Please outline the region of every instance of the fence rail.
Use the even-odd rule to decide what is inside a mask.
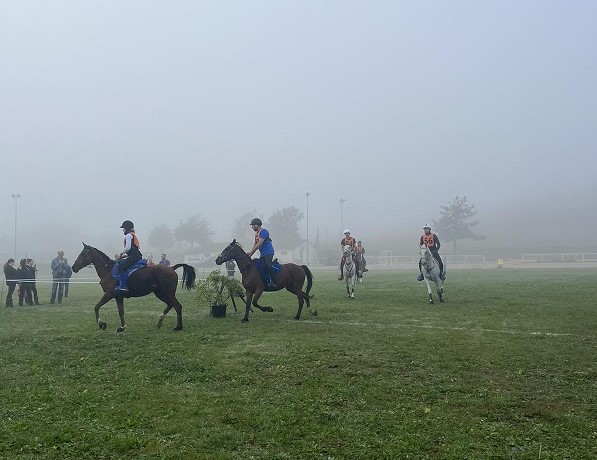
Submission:
[[[522,254],[522,262],[593,262],[597,262],[597,253],[547,253],[543,254]]]

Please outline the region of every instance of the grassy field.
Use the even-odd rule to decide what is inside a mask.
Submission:
[[[597,459],[597,269],[552,269],[530,270],[451,271],[446,283],[446,304],[428,305],[425,284],[415,282],[415,271],[369,273],[363,285],[357,286],[356,300],[348,300],[335,272],[316,272],[313,304],[320,316],[293,321],[297,299],[288,293],[265,294],[262,304],[274,307],[274,313],[253,312],[249,324],[240,324],[240,314],[210,319],[207,306],[195,306],[194,293],[178,291],[184,308],[184,331],[172,333],[176,317],[170,314],[161,330],[154,328],[163,304],[153,297],[126,301],[127,329],[122,335],[114,332],[119,324],[114,301],[103,307],[101,315],[109,330],[98,330],[92,309],[99,296],[98,285],[73,285],[64,304],[48,306],[48,289],[41,286],[42,307],[18,307],[0,310],[0,459],[210,458],[215,459],[486,459]]]

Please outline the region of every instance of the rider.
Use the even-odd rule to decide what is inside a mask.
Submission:
[[[362,242],[360,239],[358,242],[357,240],[357,245],[355,251],[358,254],[362,254],[361,258],[363,267],[362,273],[369,271],[366,267],[366,261],[364,257],[365,252],[365,248],[362,246]]]
[[[250,225],[255,233],[255,242],[253,247],[246,253],[251,257],[258,249],[260,252],[260,259],[265,267],[269,278],[266,288],[270,289],[276,289],[278,285],[274,284],[275,276],[272,265],[274,254],[274,250],[268,230],[262,227],[263,224],[260,218],[253,218],[250,223]]]
[[[350,235],[350,230],[345,228],[344,233],[345,237],[341,241],[340,245],[343,252],[345,245],[350,246],[352,252],[354,253],[356,249],[356,242],[355,238]],[[341,259],[340,270],[340,274],[337,280],[342,280],[344,277],[343,270],[346,260],[346,253],[344,251]],[[356,265],[356,270],[358,278],[362,278],[362,274],[360,273],[360,269],[358,261],[353,255],[353,259]]]
[[[116,290],[119,292],[128,292],[126,285],[127,280],[126,271],[140,260],[142,259],[142,255],[140,251],[140,246],[139,241],[136,235],[133,222],[129,220],[125,220],[120,227],[123,229],[124,237],[124,250],[119,254],[119,258],[117,262],[120,276],[120,283]]]
[[[445,276],[443,263],[438,251],[440,250],[441,244],[438,238],[435,234],[431,232],[431,227],[427,224],[423,227],[424,233],[420,239],[420,246],[427,246],[430,250],[432,254],[439,264],[440,272],[439,276],[441,280],[445,280]],[[419,261],[419,269],[421,273],[417,278],[418,281],[423,281],[424,277],[422,273],[421,266],[421,261]]]

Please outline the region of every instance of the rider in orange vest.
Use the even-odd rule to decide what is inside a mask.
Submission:
[[[423,227],[424,233],[420,239],[420,246],[424,245],[428,247],[439,265],[440,271],[439,279],[445,280],[445,276],[443,262],[438,252],[441,246],[438,236],[431,232],[431,228],[428,224]],[[423,281],[424,277],[421,270],[421,261],[419,261],[419,269],[421,273],[417,278],[418,281]]]
[[[134,224],[129,220],[125,220],[121,225],[124,235],[124,249],[119,255],[118,264],[118,268],[120,276],[120,283],[116,290],[118,293],[125,293],[129,291],[126,284],[128,278],[126,271],[140,260],[142,259],[142,255],[140,251],[140,243],[135,233]]]
[[[341,250],[343,250],[346,245],[350,246],[352,251],[355,252],[356,248],[356,241],[354,237],[350,236],[350,229],[345,229],[344,233],[345,237],[341,241]],[[340,274],[337,280],[341,280],[344,278],[343,271],[346,259],[346,254],[343,253],[340,266]],[[361,278],[362,276],[360,269],[359,264],[354,255],[353,254],[353,259],[356,265],[357,278]]]
[[[362,241],[358,240],[360,241],[357,241],[357,245],[355,251],[358,254],[362,254],[362,263],[363,261],[362,273],[369,271],[366,267],[366,261],[364,257],[365,252],[365,248],[362,245]]]

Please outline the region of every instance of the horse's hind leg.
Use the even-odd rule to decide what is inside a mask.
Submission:
[[[125,320],[124,315],[124,302],[122,298],[117,296],[116,301],[119,315],[121,323],[121,326],[117,329],[117,333],[123,333],[126,328]]]
[[[433,298],[432,295],[432,291],[429,282],[425,276],[426,286],[427,284],[427,286],[429,301],[430,304],[434,304]]]
[[[163,324],[164,319],[167,314],[172,308],[172,306],[168,305],[164,310],[162,314],[158,317],[157,327],[159,330]]]

